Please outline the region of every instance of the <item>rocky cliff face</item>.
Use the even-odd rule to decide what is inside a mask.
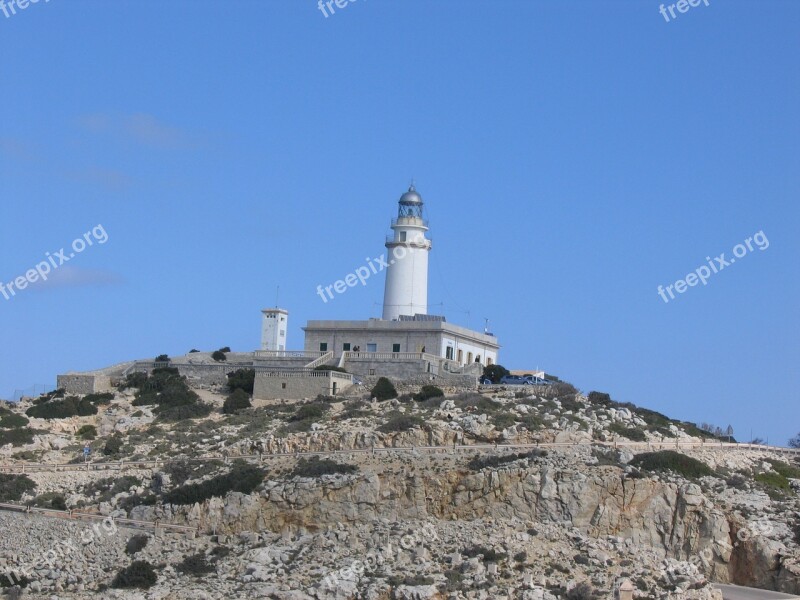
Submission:
[[[683,481],[671,481],[659,478],[633,478],[620,467],[587,465],[588,457],[578,452],[571,454],[556,453],[517,461],[505,468],[474,471],[466,467],[464,457],[408,455],[401,459],[372,458],[362,465],[362,474],[347,476],[326,476],[320,479],[267,480],[261,492],[251,495],[234,494],[190,507],[138,507],[133,515],[144,518],[166,518],[228,533],[265,530],[301,533],[325,530],[341,525],[364,526],[382,519],[398,522],[423,520],[436,522],[474,521],[551,523],[578,530],[591,538],[621,538],[634,547],[654,549],[660,558],[694,562],[710,580],[800,592],[797,563],[784,558],[788,551],[776,533],[781,530],[778,522],[768,525],[745,518],[715,501],[711,487]],[[742,530],[749,532],[744,543],[736,535]]]

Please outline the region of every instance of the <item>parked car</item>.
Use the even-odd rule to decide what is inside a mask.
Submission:
[[[493,381],[488,377],[481,377],[479,380],[480,384],[485,385],[492,385]]]
[[[514,375],[506,375],[501,378],[500,383],[507,385],[530,385],[530,381],[526,377]]]

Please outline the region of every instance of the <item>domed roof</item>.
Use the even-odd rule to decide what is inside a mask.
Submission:
[[[401,196],[400,201],[401,204],[411,205],[422,204],[423,202],[421,196],[417,192],[413,184],[409,187],[408,191]]]

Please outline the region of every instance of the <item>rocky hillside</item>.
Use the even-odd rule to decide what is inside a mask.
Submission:
[[[630,580],[636,598],[719,598],[710,581],[800,593],[800,470],[791,457],[774,452],[721,447],[718,439],[692,425],[594,393],[583,395],[567,384],[512,390],[499,387],[484,392],[404,388],[398,398],[378,401],[364,388],[345,398],[321,398],[252,407],[245,391],[195,388],[170,371],[134,376],[116,392],[76,398],[58,392],[0,410],[0,441],[7,474],[0,476],[0,502],[93,513],[109,518],[96,526],[1,511],[0,565],[10,574],[1,583],[12,593],[32,597],[202,598],[431,599],[483,598],[570,599],[610,598],[619,581]],[[145,524],[140,532],[117,525],[116,518],[191,526],[197,535],[180,535]],[[34,464],[82,463],[87,442],[93,468],[32,470]],[[232,378],[232,386],[247,389],[247,373]],[[307,451],[318,456],[292,456]]]

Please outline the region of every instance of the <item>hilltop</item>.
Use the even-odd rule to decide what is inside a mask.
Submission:
[[[10,474],[0,476],[0,501],[191,527],[192,535],[116,528],[34,567],[39,558],[65,539],[80,540],[86,524],[0,513],[9,534],[0,543],[3,567],[28,571],[25,592],[29,597],[58,597],[249,598],[482,598],[571,599],[608,598],[620,580],[631,580],[636,598],[719,598],[709,582],[727,582],[800,593],[798,494],[800,470],[792,457],[771,449],[738,448],[691,424],[593,392],[585,395],[567,383],[514,389],[497,386],[480,390],[396,385],[399,397],[378,401],[371,396],[372,381],[342,397],[323,397],[250,405],[246,370],[231,376],[231,387],[195,386],[171,369],[158,369],[149,374],[133,373],[113,392],[74,396],[58,391],[0,409],[0,456]],[[91,467],[85,466],[82,448],[89,443]]]

